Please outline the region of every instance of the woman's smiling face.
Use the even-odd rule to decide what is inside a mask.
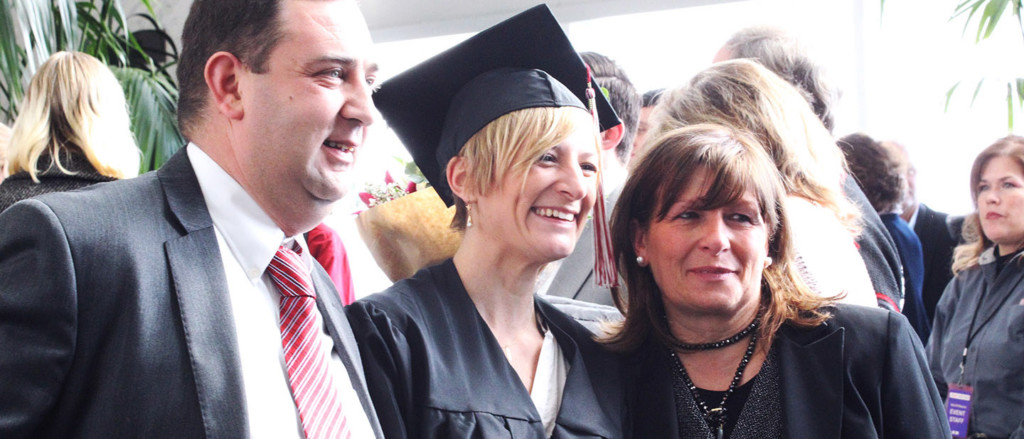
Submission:
[[[546,263],[566,257],[572,252],[596,199],[598,160],[592,124],[581,124],[570,136],[544,153],[530,166],[525,176],[509,174],[489,193],[478,197],[471,213],[474,226],[503,248],[533,262]],[[589,116],[581,111],[581,117]]]
[[[693,175],[688,186],[673,203],[665,218],[653,220],[647,230],[637,231],[634,243],[636,254],[646,259],[662,295],[666,311],[671,314],[708,314],[731,315],[759,305],[762,271],[766,266],[769,234],[754,193],[748,190],[734,202],[708,210],[699,210],[691,207],[702,199],[709,183],[707,170],[701,169]]]

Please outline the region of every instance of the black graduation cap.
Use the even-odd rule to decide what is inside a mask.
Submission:
[[[404,144],[423,173],[448,206],[454,202],[445,174],[446,164],[476,132],[502,115],[525,108],[575,106],[586,109],[588,76],[586,67],[546,5],[541,4],[490,28],[384,82],[374,96],[375,105]],[[602,93],[596,92],[595,97],[602,131],[619,124],[619,119]]]

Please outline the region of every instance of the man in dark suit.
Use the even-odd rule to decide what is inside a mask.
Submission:
[[[893,141],[883,141],[882,145],[889,150],[900,163],[907,182],[907,190],[904,196],[901,217],[908,223],[920,240],[924,258],[924,278],[922,293],[924,307],[930,323],[934,318],[936,305],[953,275],[951,270],[954,252],[958,239],[950,230],[948,214],[936,211],[919,202],[916,196],[916,170],[904,145]]]
[[[346,190],[346,179],[374,113],[369,93],[377,67],[367,58],[372,47],[366,26],[355,0],[195,0],[185,27],[178,76],[181,88],[179,123],[190,143],[157,172],[72,193],[53,194],[15,204],[0,217],[0,438],[109,438],[383,437],[367,393],[359,352],[335,290],[326,274],[310,257],[301,234],[319,224]],[[292,367],[309,361],[310,369]],[[321,393],[311,399],[309,388]]]
[[[954,250],[957,242],[950,233],[947,223],[949,215],[945,213],[936,211],[923,204],[918,204],[912,226],[921,241],[925,265],[924,282],[922,290],[922,296],[926,312],[930,320],[934,319],[936,305],[953,275],[951,270]]]
[[[594,52],[582,52],[581,56],[592,72],[597,83],[623,123],[602,132],[602,173],[606,210],[610,214],[617,202],[619,191],[626,178],[626,167],[631,156],[638,125],[642,99],[623,69],[610,58]],[[562,260],[550,265],[550,270],[558,269],[546,290],[547,294],[593,303],[614,306],[610,288],[597,285],[594,274],[595,254],[593,222],[588,221],[571,255]]]

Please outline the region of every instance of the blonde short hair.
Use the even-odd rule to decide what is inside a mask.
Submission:
[[[31,82],[14,125],[8,148],[10,174],[25,171],[38,183],[37,162],[45,151],[52,156],[53,162],[62,172],[70,174],[61,162],[59,153],[80,152],[101,175],[114,178],[126,178],[138,175],[140,164],[140,154],[130,128],[130,120],[123,91],[119,83],[109,68],[96,58],[82,52],[57,52],[41,65]]]
[[[595,134],[593,139],[595,151],[599,149],[599,140],[592,116],[584,110],[574,107],[536,107],[514,111],[501,116],[488,124],[469,139],[458,154],[467,164],[470,190],[478,194],[486,194],[497,186],[509,175],[523,175],[525,184],[525,176],[531,165],[547,151],[565,140],[580,128],[590,129]],[[468,217],[465,202],[455,194],[456,214],[451,224],[452,228],[460,230],[465,228]]]
[[[860,230],[860,212],[842,191],[842,182],[848,171],[845,159],[832,136],[815,114],[796,88],[763,66],[751,60],[741,59],[717,63],[697,74],[687,85],[664,92],[655,112],[654,132],[647,135],[654,137],[663,132],[687,125],[706,123],[722,125],[751,133],[770,155],[781,174],[787,193],[805,198],[831,210],[851,232],[857,234]]]

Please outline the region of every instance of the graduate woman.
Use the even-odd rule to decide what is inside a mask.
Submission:
[[[350,306],[348,312],[360,349],[373,401],[387,438],[623,438],[626,419],[619,360],[594,341],[589,331],[533,292],[543,265],[570,255],[598,196],[598,132],[587,98],[588,72],[547,8],[541,5],[510,19],[384,83],[374,101],[445,202],[457,205],[454,226],[465,230],[455,257]],[[599,92],[595,104],[603,129],[620,123]]]

